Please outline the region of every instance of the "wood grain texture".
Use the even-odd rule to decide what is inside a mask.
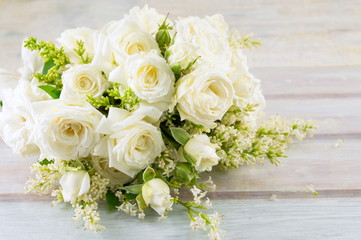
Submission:
[[[20,62],[18,49],[24,36],[33,35],[46,40],[52,40],[58,37],[64,29],[85,26],[98,29],[108,21],[120,19],[132,6],[147,4],[158,9],[159,12],[168,13],[172,16],[207,15],[222,13],[231,27],[247,33],[253,33],[262,40],[263,46],[260,50],[249,52],[250,65],[255,67],[304,66],[334,66],[361,65],[361,49],[359,39],[361,39],[361,0],[349,0],[344,2],[336,0],[321,1],[317,0],[303,0],[299,1],[285,0],[260,0],[254,1],[224,0],[220,1],[212,0],[185,0],[181,1],[169,0],[106,0],[102,1],[94,0],[68,1],[50,0],[2,0],[0,6],[0,66],[13,70],[17,69]]]
[[[224,228],[228,233],[225,239],[249,240],[254,239],[260,240],[277,239],[292,240],[296,239],[309,240],[358,240],[361,233],[361,207],[359,199],[341,198],[343,199],[283,199],[276,201],[260,200],[214,201],[214,209],[224,213]],[[164,222],[158,222],[156,214],[150,214],[143,222],[118,212],[109,213],[103,208],[101,212],[102,222],[108,228],[104,231],[96,234],[82,231],[81,223],[73,223],[70,219],[74,211],[68,206],[53,209],[48,202],[0,202],[0,220],[1,226],[0,239],[30,240],[45,239],[80,240],[95,239],[119,239],[136,240],[141,239],[174,240],[204,240],[208,237],[202,232],[191,231],[186,211],[178,206],[170,216]]]
[[[215,200],[215,208],[225,215],[224,227],[229,233],[226,239],[287,240],[329,239],[345,240],[360,239],[361,209],[360,199],[361,195],[361,86],[361,0],[338,1],[306,0],[297,1],[285,0],[259,0],[255,1],[235,0],[185,0],[181,1],[165,0],[103,0],[58,1],[54,0],[0,0],[0,67],[15,71],[20,65],[20,48],[23,37],[33,35],[45,40],[55,40],[65,29],[81,26],[99,28],[110,20],[119,19],[133,6],[148,4],[161,12],[176,16],[223,14],[230,27],[248,33],[252,32],[264,43],[261,48],[247,53],[252,74],[262,81],[263,91],[267,100],[266,114],[280,114],[288,118],[299,117],[317,120],[319,127],[313,139],[294,143],[287,152],[290,157],[283,160],[280,166],[276,167],[266,162],[255,166],[245,166],[227,173],[219,170],[211,174],[218,187],[210,196]],[[150,238],[155,239],[207,239],[203,234],[195,233],[189,229],[186,213],[177,206],[166,222],[159,224],[154,214],[143,223],[121,213],[102,213],[103,223],[108,227],[107,231],[95,235],[81,230],[81,224],[74,224],[70,221],[74,211],[65,205],[59,209],[50,207],[50,198],[24,194],[24,183],[30,174],[29,166],[35,158],[22,159],[11,152],[4,143],[0,141],[0,239],[41,239],[45,238],[64,239],[113,239],[122,237],[128,239]],[[321,195],[317,198],[306,190],[305,184],[312,184]],[[269,201],[270,194],[276,194],[279,201]],[[336,148],[337,139],[344,139],[344,144]]]

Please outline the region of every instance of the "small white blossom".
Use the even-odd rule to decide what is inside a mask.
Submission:
[[[139,214],[138,212],[138,217],[140,220],[144,220],[145,216],[145,214],[142,210]]]
[[[201,218],[203,217],[197,216],[190,222],[190,227],[194,230],[201,230],[206,231],[207,229],[206,223],[205,219]]]

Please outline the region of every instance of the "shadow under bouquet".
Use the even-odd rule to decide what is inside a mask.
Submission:
[[[265,102],[259,82],[249,71],[243,49],[255,47],[261,43],[230,29],[221,15],[180,18],[173,20],[146,6],[133,8],[119,21],[109,22],[98,31],[84,27],[66,30],[55,42],[41,41],[33,37],[25,39],[21,54],[23,65],[16,74],[0,70],[2,110],[0,114],[0,135],[15,154],[40,156],[31,168],[34,176],[28,180],[25,191],[54,196],[53,205],[67,201],[75,210],[74,220],[84,219],[85,230],[98,231],[105,227],[99,224],[98,204],[104,199],[110,210],[119,210],[142,219],[150,207],[164,219],[175,203],[183,206],[189,215],[191,227],[196,230],[209,230],[210,239],[219,239],[223,233],[220,227],[222,215],[210,210],[212,205],[206,193],[216,188],[211,179],[205,180],[199,176],[215,167],[228,169],[265,160],[277,165],[280,157],[286,157],[285,150],[293,138],[302,139],[313,132],[314,122],[295,119],[289,122],[278,115],[265,119],[263,113]],[[179,194],[179,189],[192,192],[193,199],[183,198]]]

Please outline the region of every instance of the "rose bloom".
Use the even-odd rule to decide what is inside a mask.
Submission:
[[[1,99],[3,103],[2,112],[0,112],[0,135],[6,144],[11,147],[13,152],[20,155],[25,156],[30,155],[34,155],[39,153],[39,148],[33,143],[29,139],[34,127],[34,121],[33,117],[31,113],[31,103],[29,99],[31,97],[28,93],[29,86],[29,82],[25,80],[20,80],[16,88],[14,89],[6,89],[2,90]]]
[[[163,58],[153,53],[148,53],[146,54],[134,54],[127,59],[124,69],[121,66],[115,70],[110,75],[110,81],[118,82],[131,87],[134,92],[140,99],[145,100],[150,103],[161,102],[170,102],[174,91],[174,84],[175,80],[174,75],[170,67]]]
[[[172,205],[169,186],[162,180],[158,178],[155,178],[145,183],[142,188],[142,194],[144,201],[146,204],[151,206],[159,215],[163,215],[166,210],[170,209]]]
[[[198,57],[197,53],[197,48],[193,45],[185,41],[179,40],[181,41],[177,41],[172,45],[168,48],[169,55],[168,60],[169,64],[172,66],[179,64],[182,68],[183,69],[187,68],[188,64],[193,61]]]
[[[186,75],[179,79],[176,85],[176,91],[174,104],[178,104],[177,107],[182,120],[186,119],[202,126],[210,128],[214,128],[216,125],[214,121],[221,119],[233,103],[234,91],[231,80],[222,72],[209,68],[197,68],[196,70]]]
[[[62,195],[65,203],[66,202],[74,202],[78,196],[80,196],[88,192],[90,187],[90,178],[89,173],[83,170],[75,170],[77,171],[73,171],[65,172],[59,182],[62,188]]]
[[[124,16],[127,19],[135,21],[144,31],[145,31],[152,34],[157,32],[159,27],[164,21],[166,17],[165,15],[159,14],[154,8],[150,8],[146,5],[142,8],[141,8],[137,6],[129,10],[129,14]],[[170,23],[169,19],[166,21]]]
[[[107,24],[102,28],[101,32],[105,34],[109,41],[110,45],[108,51],[111,51],[115,62],[120,66],[128,56],[138,53],[143,52],[148,52],[152,50],[160,54],[160,51],[157,43],[153,36],[149,33],[144,31],[135,21],[128,19],[123,19],[119,21],[113,21]]]
[[[197,48],[197,55],[200,56],[198,62],[209,65],[212,67],[225,64],[229,62],[230,54],[230,49],[227,37],[228,25],[220,18],[216,16],[206,18],[192,17],[183,18],[178,20],[175,27],[177,34],[175,38],[175,42],[182,41],[188,42]]]
[[[195,168],[198,172],[211,171],[213,166],[217,165],[219,160],[220,159],[216,153],[216,145],[212,144],[210,141],[209,137],[207,135],[201,134],[203,135],[196,135],[191,138],[186,144],[184,147],[184,151],[191,157],[194,162],[194,166]]]
[[[107,118],[103,118],[97,129],[97,132],[107,135],[99,143],[94,150],[94,155],[101,156],[108,156],[109,160],[109,167],[112,167],[132,177],[152,163],[155,159],[165,148],[161,133],[155,126],[143,120],[144,119],[148,119],[149,117],[142,113],[143,109],[139,109],[132,114],[123,109],[115,108],[110,108],[109,113]],[[154,108],[150,108],[148,111],[159,112],[158,117],[152,120],[157,121],[162,113],[158,110]]]
[[[60,98],[64,101],[72,103],[78,99],[82,99],[86,98],[86,95],[90,95],[94,97],[100,97],[108,87],[109,85],[108,81],[104,78],[100,70],[90,64],[83,64],[71,68],[64,72],[62,76],[63,87]]]
[[[41,158],[46,158],[60,160],[69,160],[76,159],[80,157],[87,157],[101,137],[95,130],[102,116],[103,115],[89,104],[84,104],[83,106],[67,105],[60,100],[50,100],[33,103],[32,106],[33,114],[35,122],[34,130],[31,137],[32,141],[38,145],[41,151]]]
[[[60,35],[62,36],[56,40],[61,44],[61,45],[64,49],[64,51],[68,57],[72,64],[78,64],[81,60],[80,56],[73,50],[79,48],[77,42],[78,41],[83,41],[85,50],[85,54],[89,56],[91,58],[93,58],[95,52],[94,47],[94,38],[96,31],[92,29],[84,27],[78,27],[80,28],[69,29],[65,31]]]
[[[98,172],[104,177],[110,180],[110,184],[113,185],[122,185],[132,180],[129,176],[112,167],[109,166],[109,159],[105,157],[93,156],[92,157],[92,162],[95,169]]]

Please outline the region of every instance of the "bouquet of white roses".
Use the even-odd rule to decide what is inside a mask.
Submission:
[[[265,101],[260,88],[260,83],[249,71],[242,49],[260,45],[248,36],[242,36],[236,31],[229,31],[228,26],[221,15],[180,18],[174,21],[146,6],[141,9],[135,6],[122,20],[109,22],[98,31],[83,27],[67,30],[54,42],[40,41],[33,37],[26,38],[22,50],[23,65],[16,74],[0,70],[2,111],[0,115],[0,135],[13,152],[22,155],[39,155],[39,160],[32,165],[31,169],[36,175],[27,182],[26,191],[52,195],[55,199],[53,203],[68,202],[76,209],[74,219],[84,219],[86,229],[97,231],[103,228],[99,223],[98,203],[105,199],[109,209],[120,210],[143,219],[147,208],[153,208],[162,218],[171,210],[174,203],[186,207],[193,229],[210,230],[211,239],[219,239],[222,232],[219,228],[221,217],[218,213],[206,214],[212,203],[204,195],[215,186],[211,180],[201,181],[199,175],[203,172],[210,172],[214,166],[228,169],[269,159],[271,163],[279,164],[278,157],[285,157],[285,149],[294,136],[301,140],[314,129],[313,122],[299,120],[287,121],[278,116],[261,121]],[[179,188],[189,188],[194,197],[193,201],[179,197]]]

